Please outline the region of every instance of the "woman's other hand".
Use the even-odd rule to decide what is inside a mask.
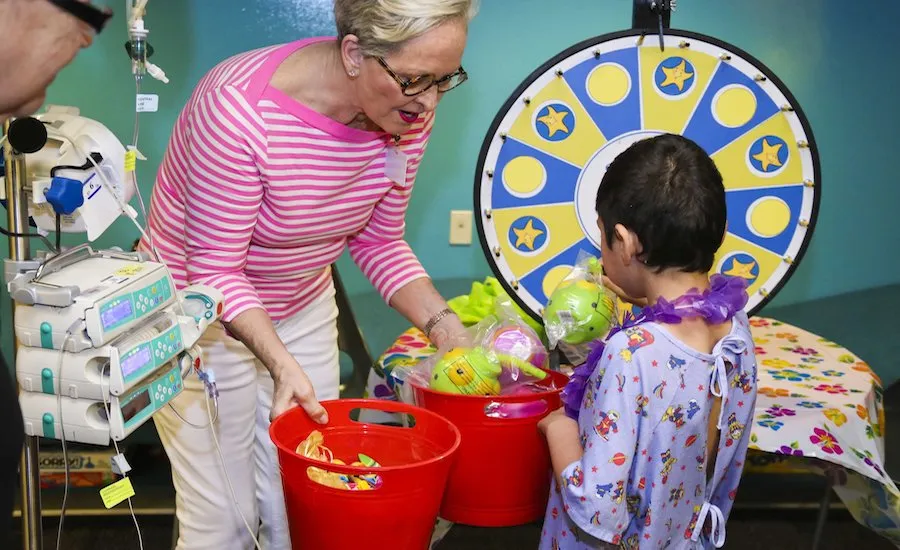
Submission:
[[[314,389],[308,377],[300,365],[295,363],[281,368],[274,377],[274,388],[273,401],[269,420],[273,420],[278,416],[295,406],[301,406],[311,419],[320,424],[325,424],[329,421],[326,410],[317,400]]]
[[[314,389],[307,375],[287,349],[276,332],[273,322],[266,311],[261,308],[253,308],[240,313],[230,322],[223,322],[227,329],[250,349],[270,373],[274,382],[274,389],[270,420],[274,420],[277,416],[299,404],[316,423],[324,424],[328,422],[327,413],[316,398]]]

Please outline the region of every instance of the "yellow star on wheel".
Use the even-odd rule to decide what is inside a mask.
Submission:
[[[547,106],[548,114],[545,115],[538,118],[538,121],[546,125],[548,130],[548,137],[552,137],[557,131],[561,131],[565,133],[569,133],[569,130],[564,121],[566,117],[569,113],[565,111],[556,112],[552,106]]]
[[[516,249],[524,244],[528,249],[533,251],[536,238],[543,234],[543,230],[538,229],[533,226],[533,220],[529,219],[525,227],[521,229],[513,228],[517,238],[515,245]]]
[[[777,143],[774,145],[770,145],[764,137],[762,144],[762,150],[760,153],[753,155],[753,158],[761,163],[763,172],[767,171],[770,165],[778,167],[782,166],[782,164],[778,157],[778,154],[783,144]]]
[[[739,277],[750,280],[756,277],[751,273],[752,269],[756,266],[756,262],[752,261],[745,264],[734,259],[732,266],[728,271],[724,271],[723,274],[729,276]]]
[[[695,75],[694,73],[688,72],[686,66],[686,60],[682,59],[681,63],[674,67],[670,68],[662,66],[662,69],[666,77],[664,81],[659,85],[662,87],[673,84],[677,86],[679,91],[683,91],[685,82]]]

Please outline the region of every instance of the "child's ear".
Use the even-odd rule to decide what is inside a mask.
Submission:
[[[622,224],[616,224],[615,229],[616,240],[621,244],[620,249],[621,259],[624,265],[630,265],[631,261],[636,258],[642,249],[639,241],[636,235]]]

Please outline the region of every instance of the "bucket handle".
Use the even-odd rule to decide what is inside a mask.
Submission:
[[[362,424],[373,424],[353,417],[354,412],[358,412],[360,417],[367,411],[382,413],[386,413],[399,415],[400,424],[392,423],[382,423],[384,422],[373,423],[380,427],[413,429],[417,428],[416,413],[407,409],[399,409],[361,405],[353,407],[346,411],[349,418],[352,422]]]
[[[503,419],[520,419],[531,418],[543,415],[549,411],[549,404],[545,398],[540,400],[519,403],[499,402],[491,402],[484,406],[484,415],[490,418]]]

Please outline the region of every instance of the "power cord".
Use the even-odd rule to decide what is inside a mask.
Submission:
[[[55,228],[56,250],[57,252],[61,251],[61,239],[62,235],[61,226],[61,215],[57,213],[55,217],[55,222],[56,226]]]
[[[0,227],[0,234],[1,234],[7,237],[16,238],[37,238],[41,240],[46,246],[50,250],[54,250],[53,244],[45,236],[38,233],[21,233],[13,232],[9,231],[4,228]]]
[[[210,419],[210,421],[207,425],[199,426],[185,419],[170,401],[167,405],[179,420],[183,423],[195,429],[203,430],[208,428],[212,429],[214,425],[217,421],[219,416],[218,397],[218,391],[215,384],[215,379],[211,371],[207,372],[199,372],[198,376],[207,388],[207,402],[210,398],[214,399],[215,409],[215,417]]]
[[[142,194],[137,181],[137,169],[131,170],[131,179],[138,199],[140,210],[146,225],[146,234],[149,242],[148,243],[157,261],[161,263],[160,259],[154,243],[152,230]],[[135,154],[138,150],[138,146],[140,123],[140,113],[136,108],[134,120],[134,127],[131,146]],[[136,98],[141,92],[140,79],[135,77],[135,88]]]
[[[57,394],[57,410],[60,426],[60,439],[62,447],[65,475],[64,490],[57,535],[56,550],[60,550],[70,484],[70,470],[62,404],[63,380],[63,370],[66,347],[71,339],[74,332],[82,330],[86,327],[83,321],[77,321],[68,330],[60,349],[57,373],[58,383]],[[143,550],[142,534],[135,514],[131,496],[128,500],[130,513],[136,528],[140,550]],[[110,413],[110,407],[106,393],[109,389],[108,382],[105,389],[101,380],[101,393],[107,418]],[[117,455],[121,455],[116,439],[111,438]],[[127,478],[127,473],[122,475]]]
[[[184,423],[196,429],[209,429],[213,439],[216,450],[222,466],[225,479],[231,493],[234,506],[252,539],[257,550],[261,550],[260,544],[253,529],[241,510],[226,464],[217,436],[215,427],[219,414],[218,398],[219,394],[217,389],[214,375],[212,371],[198,373],[206,388],[207,394],[204,400],[207,411],[209,422],[206,426],[197,426],[183,417],[170,402],[169,406],[174,414]],[[211,410],[210,401],[214,403],[215,415]]]
[[[216,433],[215,427],[212,423],[212,411],[209,404],[210,399],[205,400],[208,416],[210,419],[210,429],[216,449],[222,465],[226,481],[232,496],[234,505],[254,543],[257,550],[262,550],[259,542],[254,532],[251,528],[238,503],[235,490],[230,479],[225,461]]]
[[[62,448],[65,475],[64,484],[64,491],[60,513],[56,546],[56,550],[60,550],[70,482],[70,468],[68,456],[62,405],[63,378],[62,373],[64,363],[65,349],[72,335],[72,328],[71,326],[66,335],[60,348],[57,372],[57,381],[58,387],[56,392],[57,398],[57,413],[60,425],[60,437]]]
[[[127,500],[131,516],[135,526],[138,538],[139,545],[139,549],[143,550],[143,544],[141,531],[133,508],[132,497],[129,497]],[[107,400],[106,392],[103,389],[101,381],[101,393],[104,405],[108,415],[110,412],[110,406]],[[116,440],[111,437],[117,456],[122,456]],[[128,477],[127,473],[123,473],[123,477]],[[108,383],[107,385],[107,392],[108,390]]]

